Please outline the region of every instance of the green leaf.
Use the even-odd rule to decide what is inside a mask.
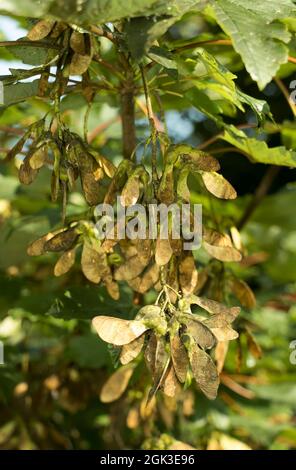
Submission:
[[[214,56],[200,47],[194,51],[193,59],[188,59],[185,61],[178,60],[179,71],[180,75],[186,76],[190,80],[188,86],[195,86],[184,93],[198,109],[212,118],[216,114],[221,114],[225,113],[225,105],[235,105],[239,110],[244,111],[243,104],[247,104],[255,113],[260,123],[264,122],[266,116],[272,117],[270,111],[268,104],[263,100],[256,99],[242,92],[236,85],[235,80],[237,77],[222,64],[218,62]]]
[[[167,30],[176,20],[174,17],[161,17],[156,21],[155,17],[145,18],[147,17],[139,17],[126,22],[125,25],[124,31],[128,48],[134,59],[139,60],[148,50],[156,38],[164,34]]]
[[[295,14],[296,9],[294,5],[292,0],[267,0],[263,1],[253,0],[229,0],[239,6],[245,8],[259,15],[267,21],[272,21],[276,19],[284,18]]]
[[[158,63],[164,67],[168,69],[177,69],[177,65],[175,61],[174,60],[173,54],[171,53],[167,50],[166,49],[155,46],[154,46],[150,48],[149,53],[149,58],[153,60]]]
[[[288,58],[288,49],[284,43],[288,43],[291,37],[285,25],[281,23],[272,23],[272,21],[292,14],[295,10],[293,3],[287,0],[266,0],[258,2],[253,0],[250,2],[231,0],[210,0],[218,22],[224,31],[231,36],[235,50],[241,55],[246,67],[252,78],[256,81],[262,90],[271,80],[278,70],[281,64],[286,63]]]
[[[237,93],[237,89],[234,81],[237,77],[224,66],[217,61],[214,56],[203,49],[200,48],[194,51],[194,58],[197,62],[194,69],[194,75],[199,79],[194,81],[199,89],[210,91],[229,101],[242,110],[243,110],[239,97]]]
[[[49,14],[54,17],[79,24],[91,23],[92,24],[98,22],[102,23],[140,16],[160,15],[179,16],[185,13],[186,9],[197,6],[200,2],[197,0],[171,0],[168,7],[167,1],[161,0],[127,0],[123,2],[120,0],[89,0],[80,4],[75,0],[41,0],[25,0],[21,2],[18,0],[1,0],[1,10],[18,16],[37,17],[43,17]]]
[[[206,93],[195,88],[191,88],[191,89],[185,92],[185,96],[192,105],[198,109],[204,114],[210,118],[214,120],[218,119],[217,116],[221,111],[220,107],[218,105],[215,101],[210,99]],[[221,119],[219,118],[220,122],[222,123]]]
[[[16,191],[19,186],[20,183],[19,183],[18,179],[12,176],[5,176],[1,174],[0,175],[0,199],[3,199],[12,200],[15,196]]]
[[[258,140],[255,138],[250,138],[242,131],[231,125],[227,127],[223,135],[221,135],[221,139],[225,140],[248,155],[253,162],[275,165],[279,165],[294,168],[296,167],[296,152],[290,151],[283,146],[279,147],[269,148],[266,142]]]
[[[37,95],[38,91],[38,84],[39,80],[35,80],[27,83],[19,83],[11,85],[4,86],[4,106],[9,106],[16,103],[20,102]]]
[[[46,314],[67,319],[73,318],[78,319],[90,319],[99,314],[114,315],[127,318],[129,313],[133,314],[131,306],[132,304],[132,297],[129,291],[126,289],[121,289],[121,297],[119,301],[115,301],[107,295],[105,288],[87,285],[85,287],[77,286],[64,292],[56,298]]]
[[[30,45],[6,46],[6,48],[12,55],[18,59],[20,59],[23,63],[31,65],[35,65],[35,66],[47,63],[57,55],[57,49],[49,48],[49,41],[44,41],[44,47],[38,47],[34,46],[34,42],[32,42],[32,46]],[[27,38],[20,38],[19,41],[25,41],[29,42]]]
[[[64,353],[65,354],[65,358],[73,362],[81,367],[92,368],[99,368],[106,365],[110,363],[110,359],[108,351],[105,343],[97,337],[97,335],[90,333],[86,334],[72,337],[70,340]]]
[[[257,99],[244,93],[241,90],[237,90],[239,98],[240,98],[241,102],[245,103],[249,105],[256,115],[260,124],[262,124],[265,122],[265,118],[268,117],[272,120],[272,115],[268,104],[266,101]]]

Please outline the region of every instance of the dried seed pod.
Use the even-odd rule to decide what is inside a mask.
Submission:
[[[113,300],[117,300],[120,298],[120,294],[118,285],[115,281],[109,280],[105,282],[107,291],[111,298],[115,299]]]
[[[112,205],[115,201],[116,195],[119,191],[121,191],[125,184],[127,180],[127,176],[128,172],[132,169],[133,165],[131,161],[126,159],[124,159],[119,165],[117,168],[113,178],[104,199],[104,203]]]
[[[157,340],[156,348],[155,353],[154,370],[154,374],[153,374],[155,379],[158,380],[163,373],[166,364],[169,357],[169,355],[166,346],[166,341],[164,337],[162,336],[156,336]]]
[[[29,32],[27,35],[27,38],[33,41],[37,41],[43,39],[50,34],[51,31],[56,21],[52,20],[42,20],[37,22]]]
[[[55,235],[46,242],[44,246],[45,251],[56,252],[65,251],[71,249],[74,244],[78,238],[78,234],[75,227],[68,229],[60,232]]]
[[[32,183],[36,178],[38,174],[38,170],[36,170],[32,169],[29,163],[29,159],[28,156],[27,156],[21,165],[19,169],[19,179],[22,184],[28,185]]]
[[[187,144],[179,144],[170,146],[168,151],[165,157],[167,163],[173,164],[177,167],[188,163],[193,171],[218,171],[220,167],[219,163],[216,158],[200,150],[195,149]]]
[[[213,315],[209,318],[204,320],[203,322],[211,331],[217,339],[219,341],[228,341],[238,338],[238,333],[232,329],[230,325],[234,318],[229,318],[228,314],[219,313]]]
[[[101,281],[102,277],[102,265],[104,264],[106,255],[103,251],[99,251],[94,249],[87,241],[83,245],[81,260],[82,271],[86,278],[90,281],[97,284]]]
[[[117,269],[115,271],[114,276],[115,280],[119,281],[123,280],[127,281],[132,280],[139,276],[142,272],[145,266],[142,265],[139,261],[136,255],[132,258],[131,258],[122,265]]]
[[[189,173],[189,169],[185,166],[180,172],[177,183],[177,193],[179,197],[187,202],[191,201],[190,200],[190,192],[187,183]]]
[[[163,381],[161,385],[161,389],[166,396],[171,397],[175,397],[178,393],[180,390],[180,386],[178,382],[177,378],[175,374],[173,365],[171,364],[168,368],[168,369],[164,377]]]
[[[47,154],[47,149],[45,145],[43,145],[35,150],[30,157],[29,162],[30,167],[34,170],[38,170],[43,167],[46,161],[48,153]]]
[[[158,199],[163,203],[168,205],[174,202],[175,198],[174,182],[174,178],[173,165],[166,165],[162,176],[158,191]]]
[[[201,391],[205,394],[208,399],[213,400],[216,398],[219,385],[219,378],[216,367],[211,358],[207,353],[202,350],[193,342],[190,346],[188,351],[190,363],[195,380]]]
[[[187,450],[185,451],[193,450],[197,450],[197,449],[188,444],[178,440],[176,440],[169,446],[168,450],[178,451],[181,450]]]
[[[234,277],[230,279],[228,284],[231,290],[235,296],[239,301],[243,307],[250,309],[254,308],[256,305],[256,300],[255,296],[253,292],[246,282],[245,282]]]
[[[27,250],[27,254],[30,256],[38,256],[43,254],[46,252],[45,247],[46,242],[52,238],[54,237],[55,233],[53,233],[49,232],[31,243],[28,247]]]
[[[179,256],[182,254],[183,250],[183,240],[180,238],[172,238],[172,234],[171,233],[169,239],[172,250],[174,254],[174,255]]]
[[[116,169],[112,162],[109,161],[109,160],[102,156],[100,156],[100,162],[103,169],[105,173],[109,178],[113,178],[115,174]]]
[[[163,266],[169,263],[170,260],[173,253],[170,243],[171,242],[167,239],[162,239],[159,237],[156,242],[155,253],[155,260],[157,265],[159,266]]]
[[[221,234],[218,232],[211,229],[204,229],[203,238],[203,245],[205,249],[210,255],[219,260],[225,262],[237,262],[241,261],[242,257],[241,253],[233,247],[230,237],[225,234]]]
[[[123,255],[126,260],[123,264],[116,269],[114,276],[116,280],[124,280],[128,281],[133,280],[139,276],[143,271],[145,267],[149,264],[150,258],[151,243],[150,240],[138,240],[134,241],[126,240],[121,240],[120,243],[120,247]],[[143,245],[143,252],[141,249],[141,242]]]
[[[139,427],[140,425],[140,415],[138,407],[136,406],[137,407],[132,407],[128,412],[126,420],[126,425],[128,429],[135,429]]]
[[[53,38],[58,38],[68,27],[69,26],[65,23],[61,22],[56,22],[51,32],[50,37]]]
[[[77,31],[73,31],[70,38],[70,46],[75,53],[82,55],[86,54],[87,51],[86,51],[84,34]]]
[[[194,295],[190,295],[183,300],[190,304],[194,304],[199,306],[211,314],[216,315],[220,315],[220,318],[222,318],[229,322],[231,322],[239,315],[240,311],[240,307],[228,307],[220,303],[213,300],[208,299],[204,297],[199,297]]]
[[[218,198],[225,199],[234,199],[238,196],[235,190],[232,186],[222,175],[215,172],[200,172],[203,182],[207,190],[212,194]]]
[[[220,375],[223,369],[226,357],[228,351],[229,343],[228,341],[221,341],[217,343],[215,350],[215,358],[217,370],[218,374]]]
[[[149,288],[153,286],[158,282],[159,276],[159,268],[156,264],[152,264],[145,272],[142,278],[140,286],[140,292],[146,292]]]
[[[51,193],[52,201],[54,202],[58,199],[60,188],[60,170],[61,152],[59,146],[55,143],[57,142],[52,142],[50,146],[51,146],[54,156],[54,165],[52,173],[51,182]]]
[[[66,168],[67,178],[69,189],[73,189],[73,188],[78,177],[79,176],[78,169],[74,167],[70,166],[69,166]]]
[[[106,175],[110,178],[113,178],[116,172],[116,168],[113,164],[113,163],[103,156],[97,152],[91,149],[90,151],[92,156],[93,156],[96,161],[100,166],[103,170]]]
[[[140,192],[140,187],[139,176],[135,176],[131,175],[127,181],[121,193],[120,199],[122,206],[126,207],[129,206],[136,204],[139,198]]]
[[[152,264],[146,269],[142,275],[142,277],[137,277],[133,279],[127,281],[131,288],[137,292],[143,294],[149,290],[151,288],[158,282],[159,278],[159,268],[156,264]]]
[[[102,181],[104,174],[102,170],[98,165],[93,163],[92,158],[84,156],[85,160],[86,160],[83,166],[80,166],[80,173],[81,183],[84,195],[86,201],[90,206],[94,206],[102,202],[105,195],[106,190],[104,186],[102,185]]]
[[[134,365],[129,365],[120,368],[114,372],[104,385],[101,391],[100,396],[100,400],[104,403],[109,403],[114,401],[120,398],[125,391],[127,387],[133,373],[134,369]]]
[[[60,183],[59,174],[53,171],[51,177],[51,198],[53,202],[56,202],[59,196],[60,190]]]
[[[197,284],[198,278],[198,274],[193,256],[191,252],[187,252],[189,253],[184,253],[181,259],[179,266],[179,276],[180,286],[184,295],[192,294],[195,290]]]
[[[187,352],[179,336],[178,332],[175,334],[170,336],[170,340],[171,354],[173,364],[176,376],[181,383],[185,382],[189,364]]]
[[[140,353],[143,347],[144,343],[145,335],[143,335],[130,342],[130,343],[123,346],[120,355],[120,361],[123,365],[127,364],[136,358]]]
[[[149,402],[159,389],[162,385],[168,369],[170,361],[170,357],[168,351],[165,338],[162,336],[156,336],[156,346],[155,351],[154,360],[151,366],[151,371],[153,379],[153,385],[149,393],[148,400]]]
[[[135,247],[137,251],[137,255],[140,263],[144,266],[146,266],[150,260],[151,258],[151,250],[152,252],[151,240],[148,238],[144,240],[140,239],[135,240]]]
[[[151,333],[148,340],[144,356],[146,365],[152,375],[154,374],[155,364],[155,359],[157,343],[157,338],[155,334]]]
[[[186,331],[202,349],[210,349],[214,347],[217,343],[216,338],[210,329],[210,328],[205,325],[194,318],[193,320],[188,319],[183,321],[186,326]]]
[[[140,321],[135,320],[131,321],[125,320],[119,318],[104,316],[98,316],[92,319],[92,323],[94,327],[101,339],[107,342],[118,346],[122,346],[129,343],[137,338],[143,334],[148,328]]]
[[[56,276],[60,276],[67,273],[72,267],[74,265],[75,261],[76,247],[75,248],[68,250],[65,252],[63,254],[59,259],[55,265],[54,270],[54,275]]]
[[[92,60],[92,56],[90,55],[83,55],[76,53],[74,53],[70,64],[69,70],[69,74],[72,75],[81,75],[85,73],[88,69],[90,65]]]

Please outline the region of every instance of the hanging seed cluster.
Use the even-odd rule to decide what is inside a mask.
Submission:
[[[170,398],[176,396],[183,385],[187,387],[193,380],[209,399],[216,398],[222,364],[221,358],[215,363],[210,354],[211,350],[220,344],[237,338],[238,333],[230,327],[240,311],[238,307],[227,308],[222,304],[197,294],[223,301],[224,291],[233,293],[244,307],[254,306],[254,295],[247,284],[224,272],[222,262],[239,262],[243,256],[234,236],[215,230],[211,221],[203,227],[203,247],[213,260],[198,272],[192,252],[184,250],[184,240],[173,238],[173,218],[169,219],[167,239],[160,236],[160,220],[156,220],[156,237],[143,239],[121,239],[116,231],[112,237],[98,238],[94,215],[94,206],[104,203],[114,206],[118,196],[122,206],[127,207],[139,203],[147,210],[150,204],[190,204],[189,176],[194,174],[201,193],[224,199],[236,199],[236,191],[220,173],[219,162],[211,155],[184,144],[161,146],[163,165],[161,175],[142,164],[125,159],[116,167],[82,138],[68,129],[62,121],[59,109],[60,98],[67,88],[70,75],[82,75],[81,88],[89,104],[94,96],[87,72],[97,47],[91,35],[54,21],[41,21],[35,25],[28,35],[29,40],[48,40],[59,46],[56,80],[49,84],[49,63],[41,71],[39,96],[48,95],[54,103],[55,117],[48,125],[47,117],[31,125],[23,136],[10,151],[8,159],[22,152],[26,154],[19,168],[19,179],[24,184],[32,183],[44,166],[51,170],[51,196],[53,201],[62,201],[63,209],[62,226],[32,242],[28,248],[28,255],[38,256],[48,252],[60,254],[54,268],[54,275],[60,276],[68,272],[79,258],[84,276],[93,283],[104,285],[112,298],[117,300],[120,296],[118,283],[125,281],[135,293],[144,294],[153,288],[159,293],[156,303],[142,307],[133,321],[99,315],[93,319],[93,325],[101,338],[120,351],[119,359],[122,366],[108,380],[102,389],[101,398],[106,403],[119,398],[125,390],[142,356],[153,380],[148,399],[150,403],[158,389]],[[89,209],[88,213],[67,222],[66,214],[67,194],[77,187],[78,181]]]
[[[218,178],[220,185],[222,176],[217,173],[219,165],[216,159],[205,153],[184,145],[170,147],[166,155],[166,163],[159,184],[157,199],[155,199],[149,173],[143,165],[138,165],[128,160],[123,160],[116,169],[105,157],[92,149],[76,135],[65,129],[60,140],[53,136],[48,138],[47,145],[55,151],[52,175],[52,195],[55,201],[60,191],[70,191],[78,177],[81,181],[81,186],[87,203],[92,207],[101,202],[113,205],[119,195],[123,207],[139,203],[146,208],[153,202],[169,204],[176,203],[181,205],[189,192],[187,185],[187,178],[190,172],[196,173],[203,178],[209,174],[213,179]],[[55,275],[65,274],[74,263],[76,247],[83,243],[81,262],[83,272],[90,282],[98,283],[106,279],[104,266],[108,266],[107,285],[112,286],[109,291],[115,299],[118,295],[118,287],[114,287],[118,281],[126,281],[133,290],[142,294],[154,287],[160,291],[160,269],[164,270],[167,281],[170,286],[186,295],[193,293],[198,286],[198,275],[192,252],[183,250],[183,239],[173,239],[171,223],[167,239],[160,238],[160,225],[156,240],[136,240],[112,238],[97,240],[95,226],[92,220],[76,222],[69,227],[63,229],[49,241],[50,234],[45,235],[31,244],[28,250],[29,255],[39,255],[47,251],[64,252],[55,269]],[[203,228],[203,245],[207,252],[213,257],[221,261],[239,261],[242,255],[233,245],[231,238],[226,234],[222,234],[210,228]],[[19,171],[24,165],[33,171],[30,164],[33,153],[30,149]],[[224,192],[233,197],[235,192],[227,181],[223,180],[226,188]],[[215,185],[210,189],[215,192]]]
[[[91,63],[93,56],[96,51],[97,44],[93,39],[92,35],[77,27],[74,30],[64,23],[47,20],[43,20],[36,23],[27,36],[28,40],[35,41],[45,40],[51,42],[60,47],[59,62],[60,69],[65,80],[61,84],[64,88],[67,84],[67,78],[71,75],[83,75],[88,69]],[[39,91],[44,92],[48,87],[48,80],[49,76],[47,69],[41,76]]]
[[[228,308],[217,302],[193,295],[180,298],[175,307],[165,302],[161,305],[151,305],[141,308],[134,320],[126,320],[104,316],[98,316],[93,319],[93,325],[101,339],[121,349],[119,358],[123,367],[117,370],[109,379],[102,390],[101,399],[106,402],[112,401],[119,398],[126,388],[135,368],[135,361],[143,350],[146,365],[153,379],[153,385],[149,394],[149,401],[160,388],[166,396],[175,397],[181,389],[181,385],[190,384],[193,379],[208,399],[216,399],[219,382],[219,376],[216,366],[208,352],[219,343],[232,340],[238,338],[238,333],[232,329],[231,324],[240,312],[240,307]],[[198,306],[198,312],[192,313],[192,305]]]
[[[26,155],[19,168],[19,176],[20,182],[27,185],[32,183],[36,178],[40,170],[45,166],[52,168],[51,189],[52,200],[56,201],[65,197],[68,191],[72,190],[77,179],[80,179],[82,189],[85,199],[89,205],[95,205],[103,201],[107,187],[115,173],[115,168],[112,163],[97,152],[92,149],[77,135],[71,132],[67,129],[62,128],[58,135],[46,127],[45,119],[31,125],[26,133],[15,145],[10,151],[9,157],[15,156],[26,146]]]

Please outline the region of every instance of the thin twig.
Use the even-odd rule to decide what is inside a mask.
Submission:
[[[93,57],[93,60],[107,69],[113,74],[117,76],[118,78],[123,79],[124,77],[120,70],[113,64],[104,60],[104,59],[97,54],[96,53]]]
[[[91,25],[90,27],[90,31],[94,34],[98,36],[105,37],[114,43],[115,41],[116,43],[114,35],[111,31],[105,29],[100,26]]]
[[[149,91],[148,85],[144,68],[145,67],[141,66],[141,70],[142,80],[143,84],[147,110],[147,115],[149,120],[151,132],[151,141],[152,153],[151,157],[152,177],[152,181],[154,189],[154,195],[156,195],[157,191],[158,178],[157,169],[157,136],[158,134],[155,122]]]
[[[132,156],[136,147],[135,111],[135,92],[134,71],[127,57],[123,53],[119,55],[119,59],[122,66],[123,73],[120,87],[121,109],[122,134],[123,156],[127,159],[131,159]]]
[[[25,131],[24,129],[10,127],[8,126],[1,125],[0,128],[0,132],[3,132],[8,134],[23,135]]]
[[[244,398],[251,400],[255,398],[255,393],[252,391],[244,387],[235,381],[229,376],[222,373],[220,377],[222,383],[226,386],[231,390],[233,391]]]
[[[168,135],[168,131],[166,119],[165,115],[165,111],[163,107],[162,101],[160,97],[159,93],[155,92],[154,95],[156,99],[158,105],[160,116],[161,122],[162,120],[163,130],[167,136]]]
[[[236,147],[234,147],[228,146],[230,147],[225,147],[215,148],[210,150],[211,155],[212,155],[229,152],[230,153],[239,153],[248,157],[249,157],[249,154],[247,152],[240,149]]]
[[[41,41],[20,40],[16,41],[0,41],[0,47],[19,47],[23,46],[34,47],[39,47],[49,49],[47,48],[53,49],[60,50],[60,46],[58,46],[55,44],[49,42]]]
[[[218,39],[220,40],[215,40],[201,41],[188,44],[181,46],[171,50],[172,53],[176,53],[191,49],[197,48],[198,47],[202,47],[207,45],[211,46],[212,45],[218,45],[231,46],[233,42],[229,39]]]
[[[290,94],[282,80],[276,77],[274,77],[274,80],[277,85],[283,94],[286,99],[287,103],[288,103],[290,108],[292,112],[294,117],[296,117],[296,106],[290,95]]]
[[[153,117],[156,129],[158,130],[156,131],[162,132],[164,131],[164,127],[162,123],[157,117],[154,113],[153,116]],[[136,99],[136,103],[141,110],[146,115],[144,116],[148,117],[148,110],[146,105],[140,99]]]
[[[224,131],[222,131],[215,135],[210,138],[204,142],[200,144],[197,148],[199,150],[201,150],[209,146],[219,140],[221,136],[223,136]],[[234,126],[238,129],[244,129],[255,128],[257,127],[256,124],[239,124],[241,125]]]
[[[118,115],[114,117],[102,123],[101,123],[91,131],[88,134],[87,140],[90,144],[96,137],[102,133],[107,129],[113,124],[121,121],[121,116],[118,116]]]

